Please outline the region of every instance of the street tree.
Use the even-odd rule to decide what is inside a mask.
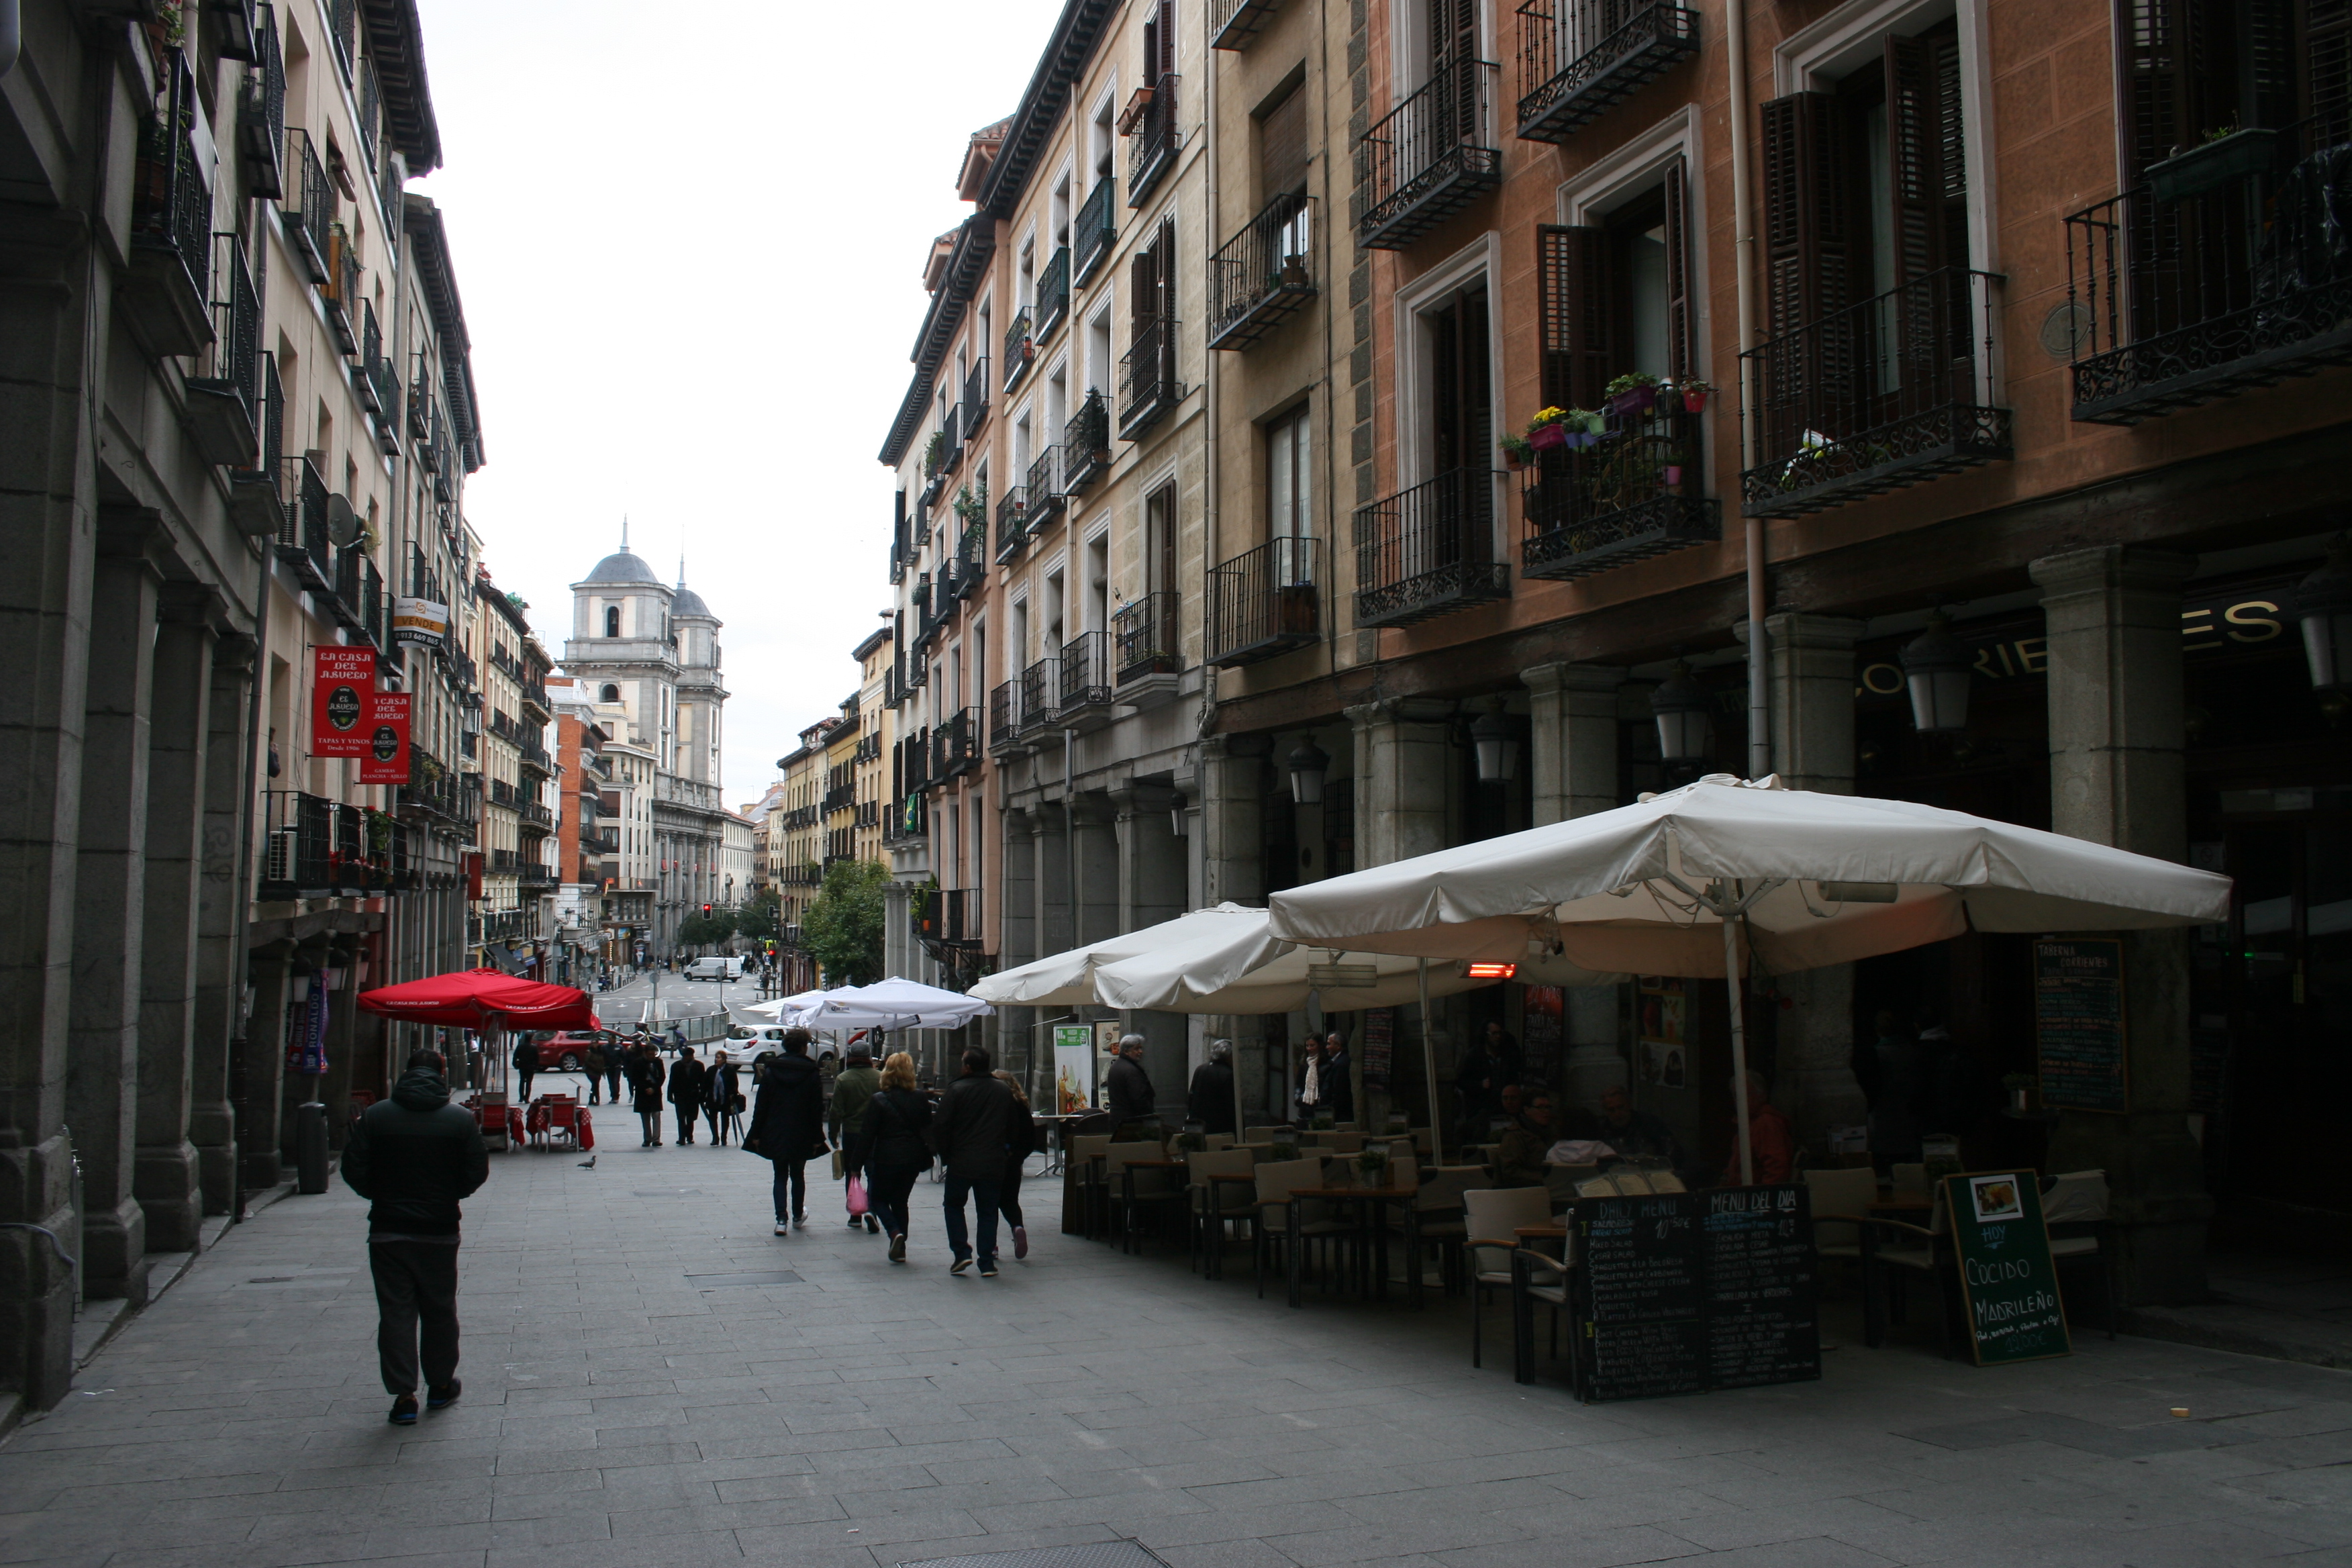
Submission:
[[[876,862],[839,861],[827,868],[821,889],[802,920],[803,939],[830,984],[869,984],[884,978],[885,888],[889,879],[887,868]]]

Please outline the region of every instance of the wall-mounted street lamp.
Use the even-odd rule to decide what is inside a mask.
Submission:
[[[1486,711],[1468,726],[1480,784],[1506,783],[1515,776],[1518,747],[1505,716],[1505,700],[1499,697],[1490,700]]]
[[[1926,631],[1901,649],[1900,660],[1906,674],[1916,728],[1922,733],[1954,733],[1966,729],[1972,676],[1972,658],[1967,647],[1950,632],[1948,619],[1940,610],[1931,615]]]
[[[1652,691],[1651,705],[1657,727],[1662,758],[1668,764],[1690,765],[1706,762],[1711,757],[1709,700],[1692,677],[1687,662],[1677,658],[1665,680]]]
[[[1171,807],[1171,836],[1180,839],[1187,837],[1187,805],[1185,797],[1180,793],[1173,796]]]
[[[2328,691],[2352,685],[2352,532],[2338,535],[2331,543],[2326,564],[2297,584],[2290,607],[2300,625],[2309,674],[2315,690]]]
[[[1294,803],[1297,805],[1318,805],[1322,803],[1325,780],[1330,759],[1314,742],[1309,734],[1286,758]]]

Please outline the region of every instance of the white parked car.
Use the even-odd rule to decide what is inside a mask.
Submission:
[[[706,956],[692,960],[683,973],[687,980],[708,979],[723,983],[741,979],[748,959],[739,956]]]

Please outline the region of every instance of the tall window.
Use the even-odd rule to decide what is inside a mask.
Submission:
[[[1483,281],[1461,289],[1423,316],[1429,353],[1427,451],[1431,476],[1474,466],[1486,469],[1492,443],[1492,416],[1489,371],[1487,298]]]
[[[1312,516],[1310,405],[1303,404],[1265,428],[1267,465],[1267,531],[1269,538],[1304,538],[1313,536]]]
[[[1547,405],[1598,408],[1611,379],[1635,370],[1678,379],[1692,372],[1685,166],[1678,158],[1663,170],[1656,184],[1623,198],[1598,223],[1570,226],[1545,226],[1538,230],[1539,336],[1542,348],[1540,395]]]

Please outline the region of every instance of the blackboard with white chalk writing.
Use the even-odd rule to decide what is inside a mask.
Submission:
[[[2122,943],[2112,939],[2038,940],[2033,945],[2035,972],[2034,1002],[2042,1103],[2050,1108],[2116,1112],[2128,1110]]]
[[[1818,1378],[1821,1374],[1816,1289],[1816,1253],[1806,1188],[1801,1184],[1722,1189],[1703,1194],[1710,1384],[1717,1387],[1745,1387]]]
[[[2069,1355],[2071,1345],[2033,1172],[1957,1173],[1943,1180],[1943,1198],[1950,1219],[1972,1350],[1978,1365]]]

